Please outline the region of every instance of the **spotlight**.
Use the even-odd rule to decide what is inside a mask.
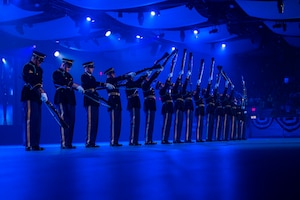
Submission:
[[[156,12],[155,14],[155,11],[151,11],[150,15],[151,13],[151,16],[155,16]]]
[[[86,17],[86,21],[90,21],[89,22],[92,20],[91,17]]]
[[[107,37],[111,35],[111,31],[109,30],[110,31],[106,31],[105,36]]]
[[[193,32],[195,36],[196,35],[200,33],[199,32],[196,28]]]
[[[144,20],[144,16],[143,12],[139,12],[138,15],[138,19],[139,25],[141,25],[142,27]]]
[[[55,51],[54,54],[55,57],[58,57],[60,55],[59,51]]]

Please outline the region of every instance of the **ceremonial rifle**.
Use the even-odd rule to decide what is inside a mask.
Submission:
[[[58,124],[60,125],[58,126],[65,128],[69,128],[69,126],[60,115],[58,111],[50,101],[49,100],[45,102],[45,104],[47,107],[50,113]]]
[[[201,59],[200,68],[199,74],[198,77],[197,85],[200,86],[202,79],[204,70],[204,66],[205,62],[204,64],[204,59]]]

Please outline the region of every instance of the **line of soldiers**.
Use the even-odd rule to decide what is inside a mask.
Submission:
[[[98,82],[93,75],[94,65],[93,61],[83,63],[84,72],[81,77],[81,84],[75,83],[70,72],[74,60],[63,58],[61,66],[53,72],[52,77],[56,90],[54,98],[54,107],[49,100],[43,86],[43,71],[40,65],[47,55],[33,50],[32,59],[23,68],[23,79],[25,83],[22,92],[21,100],[24,104],[25,122],[25,151],[36,151],[45,150],[40,145],[41,117],[41,105],[43,101],[61,128],[61,149],[72,149],[77,148],[72,145],[75,121],[75,108],[76,104],[75,91],[81,92],[84,96],[84,105],[87,114],[86,137],[85,147],[90,148],[96,148],[100,146],[96,144],[99,116],[99,108],[101,104],[107,106],[110,116],[110,145],[114,147],[123,146],[119,142],[122,124],[122,108],[119,88],[124,87],[126,92],[127,106],[130,116],[130,129],[129,146],[139,146],[140,116],[141,103],[138,90],[142,90],[144,98],[143,107],[145,114],[145,145],[154,145],[153,137],[156,109],[156,101],[155,88],[158,90],[162,104],[163,127],[161,144],[172,144],[169,140],[174,112],[174,132],[173,143],[182,143],[181,138],[183,123],[185,123],[185,133],[184,142],[191,143],[193,131],[193,119],[196,115],[196,142],[205,141],[239,139],[245,139],[246,103],[246,89],[239,105],[234,95],[234,85],[220,68],[213,93],[210,93],[213,77],[214,60],[212,63],[210,76],[207,88],[200,91],[200,86],[205,62],[202,62],[196,89],[188,88],[191,83],[191,77],[193,65],[193,56],[190,52],[187,75],[183,84],[182,82],[187,52],[184,48],[181,70],[175,84],[171,82],[178,55],[178,50],[174,50],[171,54],[166,53],[150,67],[134,72],[130,72],[120,76],[116,76],[114,68],[109,68],[104,72],[107,77],[106,82]],[[165,83],[157,81],[156,88],[152,87],[153,83],[164,69],[166,64],[172,58],[171,70]],[[223,95],[217,92],[221,76],[226,80]],[[98,90],[107,88],[108,100],[98,95]],[[229,84],[231,88],[231,94],[227,94]],[[246,83],[242,80],[244,88]]]

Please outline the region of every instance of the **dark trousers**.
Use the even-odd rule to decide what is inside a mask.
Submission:
[[[148,143],[153,141],[153,135],[154,127],[155,115],[155,111],[149,110],[148,110],[145,112],[146,116],[145,133],[145,142]]]
[[[192,134],[193,130],[192,132],[193,122],[193,110],[189,109],[188,108],[185,112],[186,118],[186,127],[185,140],[186,142],[190,142],[192,137]]]
[[[23,102],[23,105],[25,117],[25,147],[38,147],[40,143],[41,127],[41,103],[29,100],[28,100]]]
[[[230,134],[231,140],[235,140],[237,139],[238,129],[238,121],[236,117],[237,116],[232,115],[231,118],[231,132]]]
[[[180,141],[182,131],[183,119],[183,111],[182,111],[178,109],[175,110],[174,132],[174,136],[173,141],[176,142]]]
[[[164,113],[163,116],[163,120],[162,135],[162,141],[168,141],[170,133],[171,126],[172,120],[172,113]]]
[[[196,140],[197,142],[206,141],[206,136],[205,132],[203,128],[204,128],[204,117],[206,116],[202,115],[197,115],[199,116],[196,116],[197,123],[196,128]]]
[[[206,127],[207,141],[213,141],[214,137],[214,114],[212,113],[208,113],[206,117]]]
[[[231,115],[225,114],[224,118],[223,127],[223,140],[230,140],[231,123]]]
[[[216,138],[215,139],[220,141],[224,138],[222,138],[223,134],[223,130],[224,116],[218,115],[216,115],[215,120],[215,136]]]
[[[139,135],[140,123],[140,108],[134,108],[134,107],[129,110],[130,114],[130,143],[133,144],[137,144],[138,142]]]
[[[59,111],[63,120],[70,126],[67,128],[65,128],[61,127],[61,146],[64,147],[68,147],[72,146],[73,137],[74,133],[75,119],[75,105],[65,104],[60,103],[59,106]]]
[[[110,144],[112,145],[114,144],[118,144],[121,130],[122,115],[121,110],[112,109],[110,112],[110,116],[111,122],[110,126],[111,132],[111,140]]]
[[[99,108],[98,106],[94,106],[88,105],[90,106],[85,106],[85,109],[87,113],[87,125],[86,129],[87,133],[86,138],[86,145],[95,145],[96,141],[97,134],[98,130],[98,126],[99,112]]]

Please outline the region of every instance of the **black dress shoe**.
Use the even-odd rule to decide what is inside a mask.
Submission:
[[[183,141],[179,140],[175,141],[172,142],[174,143],[177,144],[175,143],[179,144],[184,143]]]
[[[117,147],[124,146],[122,144],[116,143],[114,144],[110,144],[110,146]]]
[[[141,144],[139,143],[129,143],[129,146],[141,146]]]
[[[76,146],[70,145],[66,146],[63,146],[60,148],[65,149],[76,149]]]
[[[194,143],[194,142],[190,140],[186,140],[185,143]]]
[[[45,149],[42,147],[38,146],[35,146],[31,147],[27,147],[26,146],[25,151],[42,151]]]
[[[163,144],[172,144],[172,143],[166,140],[164,140],[160,143]]]
[[[145,142],[145,145],[154,145],[158,143],[156,142],[151,141],[149,142]]]
[[[86,148],[99,148],[101,146],[94,144],[88,144],[87,143]]]

